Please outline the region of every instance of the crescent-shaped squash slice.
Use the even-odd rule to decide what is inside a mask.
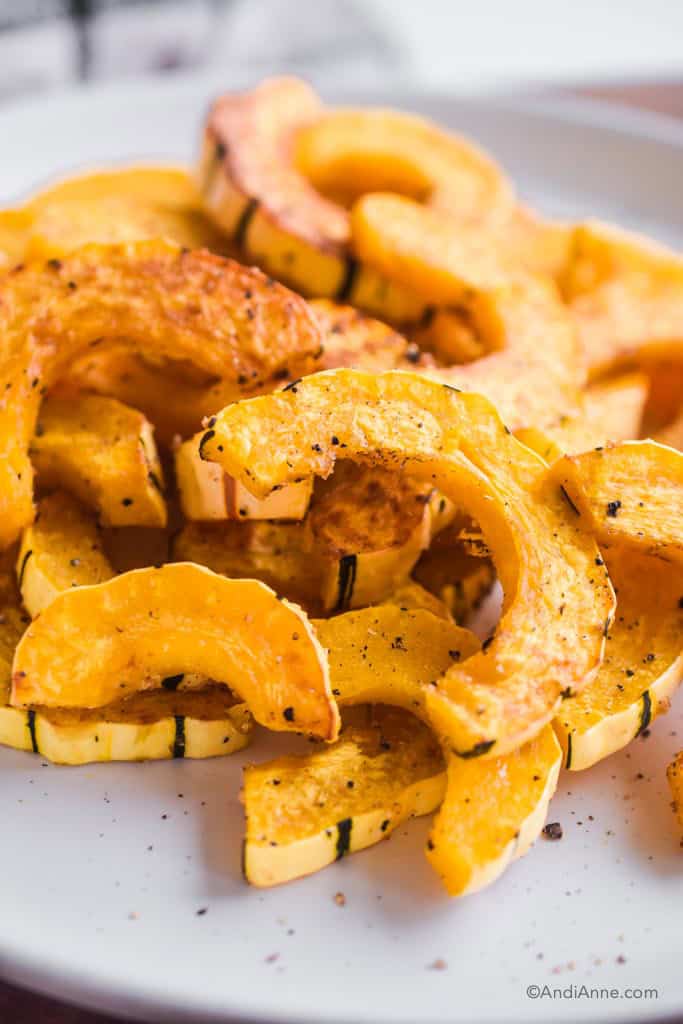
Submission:
[[[254,498],[243,484],[226,474],[216,464],[203,461],[199,456],[198,445],[200,435],[179,445],[175,453],[175,464],[176,478],[182,510],[186,519],[202,521],[234,519],[243,520],[300,520],[304,518],[308,509],[313,488],[312,478],[288,485],[263,499]]]
[[[513,860],[524,855],[541,833],[546,820],[549,803],[556,789],[563,755],[552,726],[547,725],[531,741],[504,757],[475,762],[453,757],[448,760],[447,787],[443,802],[427,843],[427,856],[451,896],[460,896],[478,891],[495,881]]]
[[[422,552],[429,545],[432,523],[429,485],[409,480],[378,467],[363,467],[348,461],[340,461],[333,476],[318,487],[307,521],[322,568],[321,597],[324,608],[338,612],[383,601],[402,582],[406,580]]]
[[[56,492],[39,500],[35,522],[24,531],[17,560],[17,578],[24,606],[32,617],[36,616],[61,592],[70,588],[100,583],[114,576],[114,571],[103,549],[101,534],[91,514],[70,495],[63,492]]]
[[[336,743],[306,756],[287,756],[245,768],[242,795],[246,819],[243,859],[243,873],[249,883],[265,888],[315,872],[347,855],[386,839],[407,818],[432,812],[441,804],[446,781],[441,747],[429,729],[408,714],[394,708],[376,708],[369,724],[345,724]]]
[[[137,692],[155,688],[159,679],[195,672],[227,685],[245,700],[257,721],[272,729],[304,732],[334,740],[338,730],[338,714],[330,689],[326,659],[302,610],[280,599],[265,585],[255,580],[230,580],[187,562],[128,572],[96,586],[73,589],[59,594],[24,634],[14,657],[12,703],[18,706],[35,705],[69,708],[97,708]]]
[[[565,768],[583,770],[623,747],[645,730],[658,715],[668,709],[670,697],[683,680],[683,567],[624,548],[611,547],[602,552],[617,596],[616,616],[608,632],[604,661],[594,680],[578,695],[564,701],[554,722],[564,753]]]
[[[648,239],[598,222],[589,222],[575,226],[568,263],[561,277],[562,288],[578,326],[591,374],[598,375],[628,360],[651,358],[683,358],[683,259],[680,254],[655,244]]]
[[[9,705],[12,661],[16,647],[30,619],[19,603],[18,597],[4,586],[0,609],[0,744],[35,753],[56,763],[73,765],[102,761],[125,761],[187,757],[200,758],[226,755],[244,748],[250,740],[253,719],[245,704],[239,703],[228,688],[208,685],[196,691],[175,693],[164,690],[142,693],[97,710],[32,708],[22,709]]]
[[[679,823],[683,829],[683,751],[681,751],[667,768],[667,776],[672,796],[672,806],[674,811],[677,815]]]
[[[134,164],[123,166],[110,166],[56,180],[30,197],[24,208],[35,214],[48,205],[71,200],[107,200],[113,198],[130,198],[146,201],[154,201],[173,206],[197,206],[199,199],[199,194],[189,169],[183,166],[171,164]]]
[[[247,879],[256,885],[272,885],[317,870],[344,855],[386,838],[410,814],[428,813],[444,797],[426,852],[452,895],[460,895],[494,881],[514,857],[525,853],[543,826],[548,803],[558,780],[561,752],[550,725],[522,749],[504,757],[462,762],[444,742],[449,781],[445,794],[442,762],[436,762],[426,734],[415,720],[399,719],[401,734],[389,728],[396,712],[375,708],[381,726],[359,746],[357,733],[343,731],[341,742],[307,758],[284,758],[246,771],[243,797],[247,818],[244,864]],[[424,693],[450,663],[472,656],[480,645],[474,635],[428,613],[384,606],[350,613],[315,623],[320,639],[329,647],[332,684],[341,706],[380,701],[407,709],[421,717],[428,715]],[[414,742],[413,757],[407,756],[406,743]],[[346,733],[352,745],[343,746]],[[272,792],[284,784],[285,791]]]
[[[33,216],[24,256],[25,260],[61,259],[82,246],[90,243],[109,244],[164,238],[191,249],[205,248],[220,253],[226,253],[226,240],[201,210],[195,206],[182,206],[126,196],[111,196],[103,198],[64,198],[42,203]]]
[[[357,204],[353,212],[354,238],[361,254],[384,272],[390,268],[400,284],[413,286],[427,303],[446,306],[431,324],[430,332],[445,327],[447,334],[445,351],[434,336],[429,346],[439,355],[475,359],[462,365],[426,371],[433,378],[486,395],[495,403],[507,425],[514,429],[524,426],[543,426],[557,420],[558,416],[579,409],[579,395],[586,378],[583,357],[574,325],[552,282],[518,273],[512,277],[507,269],[492,264],[491,247],[485,236],[476,235],[467,245],[456,225],[411,200],[398,196],[380,194],[368,196]]]
[[[172,553],[175,560],[193,562],[209,567],[213,572],[237,579],[259,579],[277,593],[301,605],[310,613],[323,613],[320,597],[322,580],[322,570],[313,548],[310,532],[297,522],[262,521],[254,520],[242,523],[228,520],[221,522],[190,522],[183,527],[173,540]]]
[[[607,576],[593,572],[598,549],[541,459],[510,436],[490,402],[478,395],[464,393],[403,371],[375,376],[348,369],[312,375],[282,392],[237,403],[222,410],[199,444],[203,457],[218,463],[260,497],[276,486],[312,474],[328,476],[338,456],[410,472],[462,507],[479,522],[500,577],[506,601],[496,635],[463,666],[453,666],[428,694],[430,714],[441,735],[449,735],[453,750],[462,756],[502,754],[521,745],[551,719],[564,691],[579,691],[594,676],[603,655],[605,625],[611,621],[615,598]]]
[[[321,194],[296,165],[298,159],[306,160],[304,144],[299,155],[296,148],[309,125],[314,133],[323,114],[322,104],[310,86],[296,78],[275,78],[264,81],[251,92],[227,94],[217,99],[208,115],[197,177],[207,210],[231,241],[245,250],[248,258],[309,296],[335,297],[395,323],[418,320],[426,305],[415,292],[397,285],[392,277],[358,261],[350,246],[349,214],[345,207]],[[386,166],[425,178],[427,166],[440,168],[438,183],[434,177],[433,199],[449,203],[452,210],[458,207],[460,217],[495,219],[512,210],[510,186],[492,162],[468,143],[446,134],[424,120],[399,113],[373,111],[341,112],[340,117],[385,118],[384,145],[388,145],[391,132],[402,155]],[[481,204],[482,191],[490,195],[492,187],[498,198],[494,204]],[[409,137],[412,152],[409,171],[405,154]],[[308,164],[313,171],[313,149],[309,146]],[[418,153],[432,153],[428,165]]]
[[[169,360],[154,365],[124,345],[114,344],[110,347],[92,349],[75,361],[51,393],[63,398],[74,398],[83,393],[93,393],[112,397],[142,412],[155,428],[155,436],[165,445],[171,448],[178,438],[186,438],[197,432],[204,420],[234,399],[234,383],[222,380],[204,385],[187,380],[187,365]]]
[[[32,474],[27,452],[43,394],[81,352],[104,341],[124,339],[154,359],[184,359],[200,370],[234,384],[233,397],[289,370],[308,371],[320,346],[320,328],[304,301],[257,272],[204,251],[185,252],[173,244],[160,241],[114,246],[88,246],[64,260],[22,267],[0,279],[0,357],[3,367],[0,412],[0,545],[8,546],[31,519]]]
[[[602,544],[622,543],[641,551],[671,561],[683,561],[683,453],[652,441],[635,441],[605,447],[573,456],[566,456],[553,467],[559,481],[573,503],[580,518]]]
[[[644,373],[636,372],[622,375],[602,383],[592,385],[583,393],[581,414],[561,417],[556,422],[540,430],[536,427],[528,427],[515,431],[516,436],[526,445],[539,453],[546,462],[552,462],[566,453],[576,454],[611,443],[632,440],[639,436],[649,389],[649,379]]]
[[[347,207],[364,194],[384,191],[409,196],[428,204],[461,224],[474,224],[482,231],[509,219],[514,206],[513,188],[498,165],[472,142],[445,131],[426,119],[401,111],[373,108],[359,109],[343,108],[325,112],[310,125],[297,132],[295,144],[295,164],[321,194],[335,197]]]
[[[181,682],[177,677],[164,680],[165,688],[140,694],[95,711],[79,709],[16,708],[10,705],[11,669],[16,647],[31,619],[22,607],[14,583],[7,573],[0,576],[0,744],[36,753],[57,763],[82,764],[95,761],[134,760],[179,757],[199,758],[224,755],[241,749],[249,742],[253,720],[245,704],[239,703],[227,688],[209,685],[189,692],[173,692],[168,688]]]
[[[319,368],[323,370],[347,367],[378,372],[401,368],[407,369],[431,365],[430,357],[422,353],[417,345],[388,325],[367,315],[354,307],[333,302],[327,299],[313,299],[310,304],[320,324],[324,337],[324,348]]]
[[[90,395],[84,395],[71,399],[48,398],[43,404],[29,452],[41,488],[63,487],[95,510],[102,525],[117,526],[166,526],[167,512],[163,492],[164,480],[151,425],[142,413],[112,398]]]

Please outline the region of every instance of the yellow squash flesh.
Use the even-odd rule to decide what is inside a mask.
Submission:
[[[111,526],[165,526],[167,519],[163,475],[154,439],[153,429],[142,413],[112,398],[90,395],[84,395],[71,399],[48,398],[43,404],[29,452],[41,488],[61,487],[72,493],[81,501],[96,510],[101,524]]]
[[[37,615],[61,592],[74,587],[96,584],[113,577],[114,571],[103,550],[101,535],[93,518],[73,497],[63,492],[55,492],[39,501],[35,522],[24,531],[17,560],[17,577],[23,603],[33,618]]]
[[[556,464],[553,471],[576,508],[578,516],[602,544],[622,543],[647,554],[654,555],[668,561],[683,561],[683,453],[652,441],[636,441],[601,448],[575,456],[566,456]]]
[[[444,795],[444,776],[423,727],[413,720],[413,755],[387,729],[373,735],[372,756],[351,741],[344,746],[344,731],[339,744],[306,758],[286,758],[246,771],[244,797],[247,819],[245,866],[247,879],[258,885],[272,885],[317,870],[343,855],[383,839],[409,814],[427,813],[444,797],[426,853],[452,895],[463,895],[495,880],[515,857],[525,853],[544,825],[548,802],[556,785],[562,751],[548,725],[535,740],[508,756],[486,760],[463,761],[451,752],[448,737],[441,736],[448,769],[448,787]],[[425,693],[450,664],[472,656],[480,646],[474,635],[424,610],[407,611],[393,605],[348,613],[315,623],[319,638],[329,649],[332,685],[341,707],[379,702],[408,710],[429,721]],[[286,790],[275,793],[273,779],[280,779]],[[410,730],[409,719],[402,719],[401,731]],[[379,708],[382,723],[389,712]]]
[[[461,756],[505,754],[531,738],[552,718],[564,690],[579,691],[595,675],[602,657],[605,627],[611,620],[615,599],[607,575],[593,573],[599,550],[577,521],[576,513],[540,458],[511,437],[488,400],[405,373],[377,375],[341,370],[310,376],[283,392],[234,404],[222,411],[199,445],[202,455],[242,481],[257,496],[266,496],[274,487],[311,474],[328,476],[338,456],[411,473],[466,509],[480,525],[501,579],[506,600],[499,627],[485,650],[447,672],[427,695],[431,718]]]
[[[247,703],[256,720],[272,729],[306,732],[324,739],[334,739],[338,729],[338,714],[330,690],[326,659],[304,614],[256,580],[228,580],[190,562],[132,571],[95,586],[79,588],[60,593],[31,625],[19,644],[14,658],[12,703],[19,706],[40,704],[49,707],[98,708],[134,693],[158,687],[159,680],[183,673],[196,673],[228,685]]]
[[[669,708],[669,699],[683,680],[683,569],[659,559],[624,549],[610,548],[602,552],[617,596],[616,615],[608,633],[604,661],[594,680],[578,695],[564,701],[554,722],[564,753],[564,767],[574,770],[585,769],[623,747],[645,730],[656,717]]]
[[[253,885],[265,887],[287,882],[319,870],[350,853],[358,851],[385,839],[407,818],[433,812],[442,800],[445,784],[443,757],[438,742],[427,727],[399,709],[377,708],[369,725],[344,725],[336,743],[306,756],[283,757],[245,769],[242,796],[246,819],[243,865],[244,877]]]
[[[304,301],[257,272],[202,250],[188,253],[170,243],[157,241],[115,246],[88,246],[64,259],[27,265],[0,279],[0,360],[3,366],[0,409],[0,546],[7,547],[31,519],[32,473],[27,453],[43,394],[87,347],[123,338],[151,358],[185,360],[201,372],[231,383],[234,397],[282,373],[310,370],[320,347],[320,328]]]
[[[264,499],[255,499],[241,483],[226,475],[219,466],[204,461],[199,457],[198,445],[199,435],[181,444],[175,451],[175,471],[181,506],[184,516],[189,520],[204,521],[234,519],[241,520],[302,520],[307,512],[313,488],[312,479],[288,485]]]

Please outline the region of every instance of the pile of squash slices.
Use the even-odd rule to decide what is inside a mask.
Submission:
[[[667,707],[683,675],[683,257],[601,222],[553,223],[521,204],[501,167],[475,145],[415,116],[384,109],[328,109],[303,81],[284,77],[217,99],[208,113],[197,171],[153,166],[103,170],[63,181],[0,215],[0,741],[62,764],[228,755],[247,746],[256,727],[305,735],[311,749],[244,768],[244,875],[253,885],[268,886],[300,877],[388,837],[409,816],[435,813],[425,854],[452,896],[480,890],[528,850],[543,829],[561,770],[584,770],[635,740]],[[668,771],[673,798],[683,816],[683,753]],[[502,591],[502,609],[493,630],[482,632],[481,603],[491,611]]]

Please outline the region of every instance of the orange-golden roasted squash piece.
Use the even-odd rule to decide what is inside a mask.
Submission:
[[[337,736],[339,718],[331,692],[326,658],[303,611],[276,596],[265,584],[252,580],[229,580],[192,563],[179,563],[132,571],[95,586],[72,589],[59,594],[28,629],[17,648],[13,665],[12,703],[18,706],[40,704],[49,707],[98,708],[124,696],[160,686],[158,681],[190,671],[228,685],[246,701],[256,720],[272,729],[306,732],[330,740]]]
[[[617,597],[616,615],[607,635],[604,661],[593,681],[579,694],[564,701],[553,724],[563,747],[565,767],[575,770],[587,768],[626,745],[645,730],[658,715],[668,709],[670,697],[683,680],[683,567],[624,548],[611,547],[602,551]]]
[[[102,167],[54,181],[31,196],[25,206],[33,212],[41,211],[45,206],[74,199],[83,200],[105,200],[115,197],[120,197],[151,201],[178,206],[198,206],[199,194],[188,167],[172,164],[133,164],[131,165]]]
[[[267,79],[251,92],[227,94],[217,100],[208,116],[198,178],[207,211],[228,236],[252,260],[307,295],[334,297],[396,323],[417,320],[424,310],[424,300],[372,267],[359,264],[350,246],[349,216],[345,207],[324,197],[295,165],[297,158],[305,159],[304,146],[297,157],[297,146],[309,126],[314,133],[324,112],[320,101],[308,84],[294,78]],[[418,117],[381,111],[342,111],[328,115],[382,120],[385,127],[394,125],[395,145],[403,150],[410,135],[412,148],[431,153],[429,161],[413,152],[410,172],[404,155],[385,165],[423,178],[428,166],[442,168],[430,191],[433,201],[448,202],[454,216],[493,221],[513,210],[510,186],[490,160],[467,143],[446,134]],[[481,205],[484,193],[490,200]]]
[[[495,570],[489,557],[477,547],[469,543],[462,533],[472,524],[466,517],[458,516],[457,520],[441,531],[433,538],[429,547],[421,556],[413,571],[413,578],[445,604],[456,622],[462,623],[476,610],[493,585],[495,578]]]
[[[577,415],[560,417],[556,423],[546,426],[542,431],[535,427],[524,428],[515,432],[518,439],[537,452],[549,463],[565,453],[576,454],[614,442],[632,440],[640,436],[640,429],[649,389],[648,377],[644,373],[635,372],[616,377],[611,380],[591,385],[583,394],[581,412]]]
[[[306,515],[313,489],[312,478],[288,485],[263,499],[254,498],[244,485],[225,474],[219,466],[204,461],[199,457],[198,446],[200,435],[179,445],[175,452],[175,472],[182,510],[186,519],[203,521],[233,519],[244,520],[301,520]]]
[[[553,467],[558,480],[576,509],[577,516],[602,544],[620,543],[649,554],[671,561],[683,561],[683,453],[652,441],[635,441],[601,448],[578,455],[565,457]]]
[[[450,353],[462,359],[474,341],[481,349],[471,349],[470,356],[486,355],[464,365],[425,371],[431,376],[467,390],[475,390],[489,397],[497,406],[505,422],[513,429],[523,426],[545,426],[562,414],[579,408],[579,393],[585,381],[583,356],[572,320],[549,281],[518,274],[511,278],[507,270],[492,266],[491,248],[485,237],[475,236],[468,249],[457,227],[432,211],[399,196],[368,196],[354,208],[353,222],[363,234],[365,258],[372,256],[382,271],[391,266],[399,282],[406,286],[410,283],[427,302],[446,305],[435,322],[437,328],[445,322],[450,328],[445,351],[433,338],[430,348],[443,356]],[[462,330],[454,331],[459,321]]]
[[[471,142],[446,131],[424,118],[401,111],[375,108],[356,109],[342,108],[324,112],[310,125],[297,132],[294,147],[294,160],[299,169],[318,191],[349,207],[364,193],[387,192],[410,196],[465,224],[474,224],[480,231],[508,220],[514,205],[513,188],[500,167],[486,154]]]
[[[683,829],[683,751],[681,751],[667,768],[667,776],[672,797],[672,806],[674,811],[677,815],[679,823]]]
[[[187,525],[175,541],[175,557],[200,562],[228,576],[261,578],[280,593],[304,605],[307,609],[339,611],[385,600],[407,578],[421,551],[428,545],[434,515],[429,498],[430,488],[397,477],[380,469],[340,462],[333,477],[317,487],[310,510],[304,522],[241,523],[238,528]],[[295,487],[302,487],[313,478],[307,477],[299,484],[287,484],[264,499],[250,498],[265,505]],[[224,473],[219,465],[202,461],[203,465]]]
[[[466,289],[486,290],[498,287],[508,278],[510,269],[494,247],[485,231],[467,231],[437,210],[432,210],[409,198],[389,192],[377,192],[361,197],[351,211],[351,228],[354,250],[359,259],[422,297],[426,303],[443,305],[456,304]]]
[[[683,257],[644,238],[598,222],[588,222],[575,226],[568,264],[561,278],[563,292],[575,317],[585,349],[590,371],[595,376],[627,360],[673,356],[679,360],[683,357]]]
[[[345,724],[336,743],[304,756],[286,756],[245,768],[242,795],[246,820],[243,861],[244,877],[255,886],[273,886],[314,872],[349,854],[386,839],[407,818],[435,811],[442,799],[445,788],[444,762],[439,743],[427,727],[397,708],[376,708],[368,724]]]
[[[142,413],[111,398],[92,395],[84,395],[71,399],[48,398],[43,404],[29,452],[41,489],[62,487],[96,510],[101,524],[111,526],[165,526],[167,519],[163,474],[154,440],[153,429]]]
[[[114,571],[103,549],[101,534],[91,514],[70,495],[63,492],[56,492],[39,500],[35,521],[24,531],[17,559],[17,579],[24,606],[34,618],[61,592],[70,588],[99,583],[114,576]]]
[[[209,567],[214,572],[237,579],[259,579],[279,594],[303,606],[307,612],[320,614],[324,611],[320,600],[321,582],[321,568],[315,556],[310,533],[300,523],[259,520],[240,522],[227,520],[222,522],[191,522],[186,524],[174,538],[172,552],[175,560],[190,561]]]
[[[427,858],[441,878],[450,895],[459,896],[475,892],[494,882],[512,861],[526,854],[541,832],[546,820],[549,802],[555,791],[561,766],[562,752],[551,725],[546,725],[535,738],[505,756],[481,761],[469,761],[454,757],[448,759],[447,786],[441,810],[436,818],[427,843]]]
[[[552,716],[564,691],[579,691],[595,674],[602,658],[606,625],[610,623],[615,600],[608,578],[593,571],[598,549],[543,461],[508,433],[492,405],[486,399],[403,372],[372,375],[346,369],[313,375],[282,392],[237,403],[221,411],[199,446],[204,458],[217,462],[258,496],[266,496],[274,487],[311,474],[328,477],[338,456],[410,472],[467,510],[480,523],[507,597],[496,636],[464,665],[452,667],[427,695],[431,719],[460,756],[504,754],[534,736]]]
[[[562,752],[549,724],[531,742],[507,755],[490,759],[463,760],[452,752],[449,735],[440,735],[446,757],[448,781],[442,808],[435,819],[426,853],[451,895],[463,895],[493,882],[515,857],[525,854],[544,824],[548,803],[556,787]],[[384,702],[402,707],[431,722],[427,695],[435,679],[453,663],[472,657],[480,646],[473,634],[422,611],[403,612],[397,608],[382,607],[349,613],[315,624],[320,640],[329,648],[330,670],[333,689],[341,707],[364,702]]]
[[[339,461],[332,477],[318,486],[307,521],[321,565],[321,597],[324,608],[338,612],[375,603],[388,597],[409,575],[421,553],[429,544],[433,515],[429,504],[431,487],[377,467],[363,467],[348,461]]]
[[[168,359],[159,364],[151,363],[125,345],[114,344],[110,347],[93,349],[75,361],[68,371],[68,376],[59,381],[52,393],[69,399],[85,391],[113,397],[141,411],[154,426],[156,438],[168,446],[172,446],[176,439],[189,437],[201,427],[202,422],[234,399],[234,383],[222,380],[204,385],[187,380],[187,366]]]
[[[0,279],[0,359],[3,365],[2,404],[0,411],[0,546],[8,546],[31,517],[32,475],[27,453],[42,395],[84,349],[110,339],[125,339],[153,358],[184,359],[202,371],[234,384],[234,396],[288,370],[308,371],[320,346],[320,328],[304,301],[255,271],[204,251],[186,252],[167,242],[142,242],[119,246],[88,246],[65,260],[24,267]]]
[[[169,684],[177,685],[178,679],[164,680],[166,688],[140,693],[95,710],[33,707],[22,709],[10,705],[11,671],[15,649],[30,620],[20,603],[14,582],[5,572],[0,577],[0,744],[35,753],[54,762],[64,764],[83,764],[97,761],[132,760],[187,757],[194,758],[224,755],[242,749],[249,741],[253,720],[247,708],[225,686],[209,685],[187,692],[174,692],[168,689]]]
[[[207,248],[215,252],[226,253],[226,240],[201,210],[192,206],[185,207],[126,196],[111,196],[103,198],[65,198],[43,203],[33,216],[24,254],[26,260],[46,260],[52,258],[62,258],[87,243],[113,244],[164,238],[191,249]]]
[[[431,364],[429,357],[421,353],[419,347],[388,325],[365,314],[354,307],[333,302],[327,299],[315,299],[309,302],[320,324],[324,337],[324,350],[318,367],[323,370],[345,367],[381,372],[386,370],[402,368],[408,369]]]

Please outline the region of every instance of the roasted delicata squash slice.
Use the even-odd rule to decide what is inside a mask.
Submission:
[[[295,137],[295,163],[318,191],[349,207],[364,193],[387,192],[405,195],[426,203],[462,224],[472,223],[483,231],[494,224],[507,221],[514,207],[513,189],[499,166],[481,150],[465,139],[448,133],[428,120],[405,112],[383,109],[342,109],[325,112]]]
[[[524,855],[541,833],[546,820],[549,802],[555,792],[561,766],[562,752],[552,727],[548,724],[533,739],[505,756],[481,761],[469,761],[454,757],[449,758],[446,793],[427,843],[427,856],[451,896],[459,896],[475,892],[494,882],[513,860]]]
[[[541,459],[518,442],[506,429],[492,405],[483,396],[467,394],[405,372],[370,375],[347,369],[311,375],[285,391],[237,403],[221,411],[199,446],[204,458],[217,462],[258,496],[265,496],[275,487],[312,474],[328,477],[338,456],[408,472],[463,508],[480,524],[507,597],[495,636],[463,666],[452,666],[427,694],[431,719],[460,756],[505,754],[536,734],[552,718],[564,691],[579,691],[595,675],[602,658],[605,628],[611,622],[615,596],[606,575],[593,572],[599,549]]]
[[[423,610],[407,611],[394,605],[347,613],[315,624],[321,641],[328,646],[333,687],[341,706],[380,701],[393,705],[395,709],[375,708],[372,721],[342,732],[340,743],[305,758],[285,758],[247,770],[243,797],[247,819],[244,865],[247,879],[256,885],[272,885],[317,870],[344,855],[384,839],[410,814],[426,813],[446,796],[426,851],[452,895],[460,895],[493,882],[514,857],[525,853],[543,826],[548,803],[558,780],[561,752],[550,725],[533,741],[510,755],[489,760],[461,761],[444,742],[449,782],[444,795],[443,762],[437,761],[421,725],[407,718],[395,719],[397,706],[423,717],[428,714],[424,693],[452,662],[471,657],[480,647],[474,635]],[[389,724],[396,720],[415,737],[414,758],[406,759],[404,744]],[[299,795],[288,799],[271,788],[283,785]],[[345,738],[357,744],[362,736],[369,747],[343,746]]]
[[[468,528],[466,517],[459,516],[457,520],[442,530],[433,538],[429,547],[421,556],[413,571],[413,578],[448,607],[450,613],[457,622],[462,623],[477,609],[495,581],[495,569],[484,549],[469,543],[463,531]]]
[[[114,571],[103,549],[101,534],[91,514],[70,495],[63,492],[56,492],[39,500],[34,523],[24,531],[17,560],[17,578],[24,606],[34,618],[61,592],[74,587],[100,583],[114,576]]]
[[[183,166],[171,164],[131,164],[133,165],[104,167],[81,174],[71,176],[52,182],[29,198],[26,209],[36,212],[48,205],[71,200],[107,200],[113,198],[132,198],[138,200],[155,201],[171,206],[196,206],[198,202],[198,192],[189,169]]]
[[[93,393],[116,398],[123,403],[141,411],[155,428],[155,437],[163,444],[171,448],[179,438],[187,438],[196,433],[205,419],[234,399],[234,385],[223,380],[202,384],[187,380],[187,365],[170,360],[153,364],[124,345],[115,344],[109,347],[90,350],[71,365],[67,376],[61,379],[51,393],[63,398],[73,398],[83,393]]]
[[[504,283],[511,272],[484,231],[468,232],[437,210],[432,210],[406,196],[377,191],[358,200],[351,213],[351,228],[354,250],[359,259],[387,277],[392,278],[424,299],[425,303],[444,305],[455,304],[467,288],[482,290],[495,288]]]
[[[216,101],[208,116],[198,178],[207,211],[228,236],[253,261],[308,295],[338,298],[398,324],[418,318],[426,305],[414,292],[396,285],[392,278],[358,261],[350,245],[349,213],[343,205],[320,194],[297,163],[314,175],[320,172],[328,142],[315,143],[318,128],[326,134],[323,107],[309,85],[292,77],[267,80],[249,93],[227,94]],[[378,170],[376,147],[387,146],[392,135],[398,152],[381,166],[391,180],[400,167],[408,179],[422,181],[425,200],[450,209],[450,214],[461,219],[492,221],[508,215],[513,206],[511,188],[498,168],[473,146],[443,132],[419,117],[383,111],[341,111],[328,114],[332,118],[358,118],[367,124],[375,120],[384,127],[376,138],[362,137],[372,150],[358,154],[359,137],[354,143],[355,153],[364,160],[370,176],[356,178],[361,191],[376,178]],[[347,145],[339,135],[341,150]],[[429,161],[419,155],[430,152]]]
[[[320,348],[320,328],[304,301],[254,270],[204,251],[186,252],[171,243],[157,241],[114,246],[88,246],[62,261],[26,265],[0,280],[0,356],[4,369],[0,415],[1,545],[8,546],[31,519],[32,474],[27,452],[43,394],[65,372],[72,361],[90,346],[123,338],[151,358],[184,360],[202,372],[233,385],[233,396],[290,371],[307,372]]]
[[[165,526],[167,519],[163,475],[154,439],[153,429],[142,413],[112,398],[90,395],[83,395],[73,399],[48,398],[43,404],[29,452],[41,488],[63,487],[96,510],[101,524],[111,526]]]
[[[492,264],[491,247],[485,236],[476,235],[469,245],[477,250],[479,262],[468,250],[456,225],[411,200],[391,195],[370,195],[356,205],[353,216],[368,259],[371,253],[382,271],[389,267],[405,287],[410,282],[429,305],[440,304],[442,309],[427,313],[417,337],[423,344],[425,329],[429,334],[428,347],[440,358],[465,364],[425,371],[431,377],[486,395],[495,403],[507,425],[514,429],[524,426],[543,426],[580,409],[580,392],[585,382],[585,367],[575,327],[552,282],[518,273],[511,276],[509,270]]]
[[[30,620],[10,579],[4,575],[0,581],[0,744],[36,753],[56,763],[81,764],[97,761],[134,760],[180,757],[200,758],[225,755],[241,749],[249,742],[253,720],[245,704],[239,702],[227,688],[208,685],[194,691],[177,692],[167,689],[139,694],[101,709],[19,708],[10,705],[11,669],[15,649]],[[180,682],[176,677],[165,681],[167,686]]]
[[[679,823],[683,829],[683,751],[681,751],[667,769],[667,776],[672,797],[672,806],[674,811],[677,815]]]
[[[324,337],[324,348],[319,368],[323,370],[347,367],[379,372],[402,368],[408,369],[432,365],[429,356],[422,353],[417,345],[388,325],[365,314],[354,307],[333,302],[326,299],[315,299],[309,302],[321,326]]]
[[[565,767],[575,770],[587,768],[627,744],[646,729],[655,718],[669,707],[669,698],[683,680],[683,568],[666,561],[622,548],[603,549],[604,559],[617,596],[616,616],[608,631],[604,661],[594,680],[578,695],[563,702],[554,724],[563,747]]]
[[[60,593],[25,632],[14,657],[12,703],[16,705],[73,708],[98,708],[137,692],[158,688],[162,680],[195,672],[228,686],[246,702],[257,721],[273,729],[304,732],[333,740],[338,730],[338,714],[330,689],[326,658],[304,614],[256,580],[228,580],[190,562],[128,572],[96,586],[77,588]]]
[[[348,854],[365,848],[387,838],[408,817],[434,812],[442,800],[446,781],[443,757],[439,744],[429,729],[407,713],[395,708],[376,708],[369,725],[344,725],[337,743],[305,756],[284,757],[245,768],[242,795],[246,819],[243,865],[246,880],[257,886],[272,886],[315,872]]]
[[[315,556],[310,532],[302,527],[300,523],[259,520],[240,522],[226,520],[222,522],[191,522],[186,524],[173,540],[173,559],[194,562],[208,567],[214,572],[236,579],[260,579],[278,594],[301,605],[310,613],[322,614],[323,609],[320,601],[321,583],[321,569]]]
[[[185,208],[126,197],[112,197],[105,199],[64,199],[42,205],[33,217],[25,252],[25,260],[46,260],[52,258],[62,258],[84,245],[91,243],[110,244],[164,238],[191,249],[205,248],[220,253],[226,253],[226,241],[200,209],[189,207]]]
[[[432,520],[429,503],[431,488],[423,482],[417,482],[378,467],[363,467],[348,461],[339,461],[332,477],[318,488],[307,522],[322,568],[321,597],[324,608],[335,612],[376,603],[388,597],[409,575],[421,553],[429,544]]]
[[[577,454],[612,443],[636,439],[639,435],[649,391],[649,381],[647,375],[637,372],[618,376],[611,380],[592,385],[583,393],[580,414],[562,416],[554,423],[540,430],[536,427],[523,428],[515,432],[519,440],[540,454],[546,462],[551,462],[565,454]]]
[[[683,259],[676,253],[641,237],[598,222],[589,222],[575,226],[567,266],[561,277],[561,285],[579,329],[591,373],[597,375],[629,360],[674,357],[680,361],[683,350]]]
[[[199,456],[198,445],[201,434],[177,446],[175,454],[176,481],[178,486],[182,511],[187,519],[203,521],[233,519],[244,520],[302,520],[307,513],[313,489],[312,478],[288,485],[263,499],[254,498],[242,484],[224,473],[216,464],[203,461]]]
[[[577,515],[603,544],[621,543],[669,561],[683,561],[683,453],[652,441],[638,441],[609,446],[574,456],[565,456],[555,467],[557,478],[575,507]]]

